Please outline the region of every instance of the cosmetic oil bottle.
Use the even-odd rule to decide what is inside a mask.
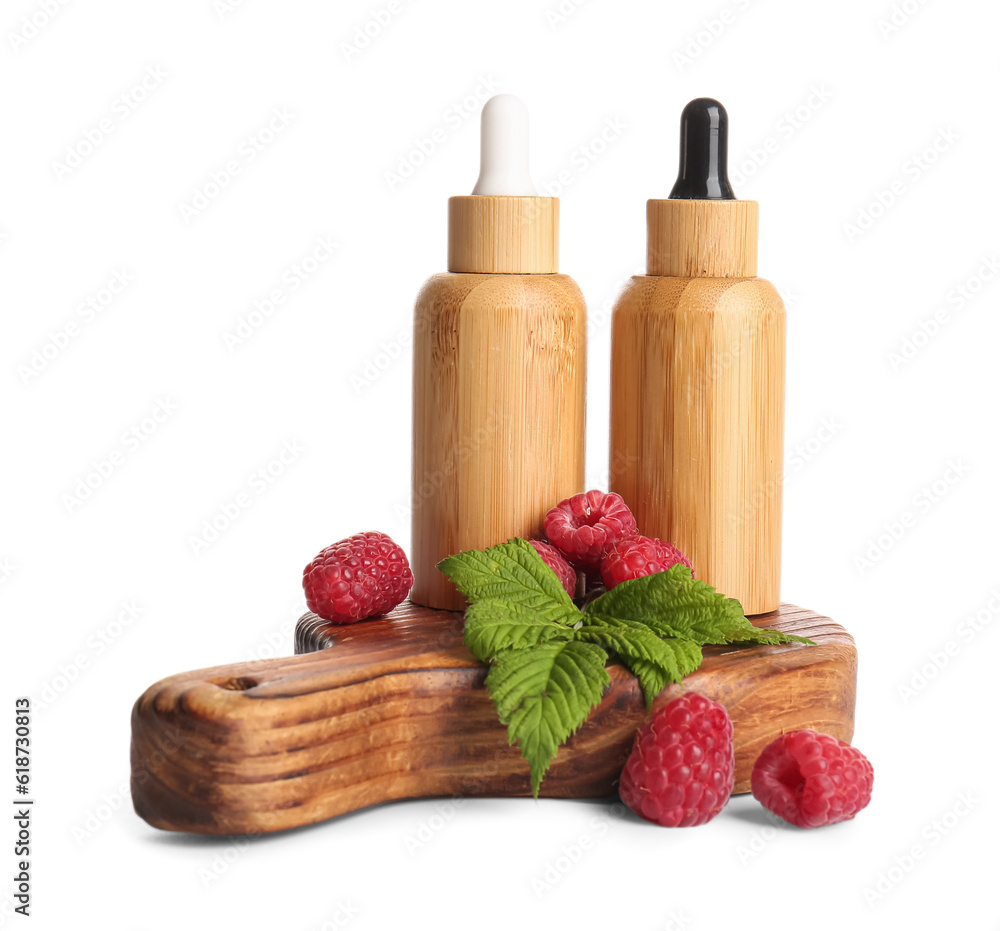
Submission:
[[[705,97],[690,101],[681,115],[680,174],[669,198],[647,201],[647,275],[633,277],[617,299],[612,318],[611,450],[611,490],[618,492],[634,512],[640,533],[670,541],[692,560],[695,576],[740,601],[747,615],[771,612],[779,607],[785,370],[785,311],[775,287],[757,276],[758,203],[735,198],[726,171],[728,117],[721,103]]]
[[[448,272],[430,277],[418,295],[415,307],[411,561],[415,579],[410,600],[436,609],[464,609],[466,601],[435,565],[446,556],[470,549],[482,549],[515,537],[540,538],[545,514],[557,501],[582,490],[584,475],[586,312],[582,293],[572,278],[558,273],[559,199],[537,195],[528,170],[528,116],[523,102],[510,95],[498,95],[484,104],[481,129],[481,173],[472,195],[449,198]]]

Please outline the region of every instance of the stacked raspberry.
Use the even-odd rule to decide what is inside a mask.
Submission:
[[[544,522],[548,546],[540,541],[531,541],[546,562],[561,579],[571,596],[577,588],[574,569],[585,573],[589,580],[601,579],[608,590],[624,581],[666,570],[679,562],[691,568],[691,562],[675,547],[668,543],[638,534],[635,518],[619,494],[592,490],[565,499],[549,511]]]
[[[530,543],[539,554],[548,567],[554,572],[565,589],[572,598],[575,594],[577,583],[577,574],[574,568],[569,564],[560,551],[548,543],[542,541],[532,540]]]
[[[637,529],[635,518],[620,495],[593,490],[566,498],[547,513],[544,523],[546,535],[551,543],[558,548],[568,561],[582,571],[599,572],[602,561],[616,543],[636,535]]]

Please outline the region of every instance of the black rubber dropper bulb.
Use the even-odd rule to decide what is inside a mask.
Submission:
[[[722,104],[711,98],[696,98],[687,104],[681,113],[680,140],[680,158],[678,178],[670,194],[670,199],[682,199],[733,200],[735,196],[727,175],[728,115]]]

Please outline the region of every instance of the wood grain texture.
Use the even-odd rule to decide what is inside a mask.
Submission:
[[[756,201],[740,200],[683,200],[656,199],[647,201],[647,275],[684,278],[705,277],[754,277],[757,273],[758,205]]]
[[[625,286],[613,310],[610,439],[610,490],[620,493],[635,515],[641,533],[673,542],[691,559],[698,577],[738,600],[749,615],[773,611],[780,602],[781,520],[783,465],[785,366],[785,311],[773,285],[760,278],[691,278],[636,276]]]
[[[516,274],[552,274],[558,272],[559,205],[558,198],[529,196],[470,195],[451,197],[449,203],[448,271],[456,273]]]
[[[137,701],[132,712],[131,787],[135,811],[149,823],[162,829],[217,834],[272,832],[309,824],[385,801],[423,796],[529,796],[529,771],[516,748],[511,748],[483,683],[486,671],[462,645],[462,614],[420,608],[407,602],[387,617],[347,626],[333,626],[311,614],[300,619],[295,648],[303,653],[294,657],[221,666],[172,676],[153,685]],[[842,627],[807,610],[786,605],[778,613],[755,622],[812,637],[818,646],[707,647],[703,666],[682,684],[725,704],[735,724],[737,793],[747,791],[752,762],[768,742],[784,731],[810,726],[848,741],[853,734],[856,656],[853,640]],[[618,776],[646,712],[635,678],[620,666],[611,666],[611,682],[600,705],[557,756],[541,787],[543,797],[603,797],[616,793]],[[683,689],[672,685],[657,700],[663,703]]]
[[[466,601],[435,565],[446,556],[470,549],[483,549],[515,536],[540,537],[545,512],[555,503],[583,489],[586,367],[586,309],[578,285],[566,275],[442,275],[432,276],[418,296],[415,313],[413,396],[413,442],[411,563],[415,578],[412,601],[435,608],[459,610]]]

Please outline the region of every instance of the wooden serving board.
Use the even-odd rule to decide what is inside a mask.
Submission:
[[[484,685],[486,668],[475,660],[462,643],[463,614],[404,604],[385,617],[346,626],[333,625],[309,613],[298,622],[295,657],[221,666],[171,676],[153,685],[137,700],[132,713],[131,780],[134,808],[147,822],[162,829],[217,834],[273,832],[312,823],[389,800],[431,796],[530,796],[528,766],[508,741]],[[808,726],[849,741],[853,732],[857,655],[852,637],[834,621],[798,607],[784,604],[779,611],[753,619],[755,623],[810,637],[817,646],[706,647],[703,667],[660,695],[658,704],[690,688],[724,704],[733,719],[736,749],[736,792],[748,792],[752,764],[765,745],[782,732]],[[611,681],[604,698],[575,736],[560,750],[541,786],[542,797],[604,797],[614,794],[635,733],[647,714],[636,680],[623,666],[609,666]]]

